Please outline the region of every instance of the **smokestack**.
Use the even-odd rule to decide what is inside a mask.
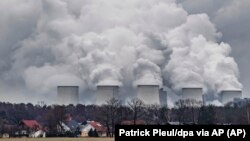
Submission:
[[[57,89],[57,94],[58,104],[63,105],[75,104],[74,105],[78,104],[79,100],[79,86],[58,86]]]
[[[184,100],[188,99],[192,99],[194,100],[203,102],[203,92],[202,88],[182,88],[182,99]]]
[[[165,88],[162,88],[158,91],[161,91],[159,92],[160,96],[159,95],[160,99],[160,102],[161,106],[167,106],[167,91],[163,89]]]
[[[221,90],[220,97],[222,104],[224,104],[224,105],[231,101],[232,101],[237,98],[242,98],[242,91],[240,90],[223,90],[222,92]]]
[[[119,86],[117,85],[97,85],[96,101],[96,104],[99,105],[106,104],[108,100],[112,99],[113,98],[119,99],[118,98],[119,90]]]
[[[138,98],[144,102],[146,104],[160,104],[159,95],[159,85],[138,85],[137,88],[137,94]]]

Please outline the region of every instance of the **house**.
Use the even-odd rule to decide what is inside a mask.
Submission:
[[[80,127],[80,124],[75,120],[73,120],[72,116],[70,114],[66,114],[65,117],[65,119],[62,123],[61,121],[61,125],[63,129],[63,131],[67,131],[74,132],[79,131]]]
[[[121,122],[121,125],[134,125],[134,120],[125,120]],[[135,123],[135,125],[144,125],[147,123],[143,120],[136,120]]]
[[[2,134],[2,138],[9,138],[11,136],[7,133],[3,133],[5,134]]]
[[[24,128],[29,129],[38,130],[42,128],[40,124],[35,120],[22,120],[19,125],[20,125]]]
[[[74,132],[78,130],[79,130],[79,126],[80,126],[77,121],[73,120],[69,120],[71,121],[67,121],[66,124],[69,128],[70,130]]]
[[[42,130],[42,126],[35,120],[22,120],[21,122],[20,120],[19,127],[19,132],[17,134],[20,136],[34,137],[35,138],[39,137],[43,137],[45,136],[45,132]]]
[[[63,129],[63,131],[68,132],[66,131],[75,132],[79,130],[80,130],[80,125],[77,121],[73,120],[68,120],[70,121],[61,122],[61,126]]]
[[[72,116],[70,114],[66,114],[68,115],[65,115],[65,120],[60,122],[60,126],[59,127],[63,128],[59,131],[64,132],[70,132],[75,134],[76,133],[80,130],[80,124],[75,120],[73,120]]]
[[[101,123],[94,121],[85,121],[87,122],[83,122],[81,125],[81,137],[87,137],[89,134],[88,135],[89,131],[93,130],[91,131],[96,131],[99,137],[100,136],[106,136],[106,129]]]

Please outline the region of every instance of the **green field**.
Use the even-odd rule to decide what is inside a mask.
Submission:
[[[0,141],[114,141],[114,138],[16,138],[4,139],[0,138]]]

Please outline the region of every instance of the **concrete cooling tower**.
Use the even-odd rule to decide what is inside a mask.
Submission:
[[[202,88],[182,88],[182,99],[184,100],[189,99],[193,99],[197,101],[202,101],[203,103],[203,92]]]
[[[58,104],[63,105],[75,104],[74,105],[78,104],[79,100],[79,87],[77,86],[58,86],[57,89],[57,94]]]
[[[141,100],[146,104],[160,104],[159,91],[159,85],[138,85],[137,88],[137,97]]]
[[[98,85],[97,87],[96,100],[96,104],[99,105],[106,104],[108,100],[109,100],[113,98],[119,99],[118,98],[119,90],[119,86],[117,85]]]
[[[167,106],[167,91],[162,88],[161,88],[159,93],[160,95],[159,94],[160,100],[160,105],[163,106]]]
[[[242,91],[240,90],[223,90],[225,91],[221,91],[220,95],[221,103],[225,105],[226,104],[231,101],[232,101],[237,98],[242,98]]]

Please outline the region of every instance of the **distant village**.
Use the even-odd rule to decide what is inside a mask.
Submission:
[[[22,103],[16,104],[1,102],[0,105],[0,137],[5,138],[16,138],[25,137],[30,138],[65,137],[85,138],[86,137],[114,137],[115,125],[174,125],[185,125],[208,124],[228,125],[229,124],[250,124],[250,99],[245,99],[238,101],[230,102],[222,107],[211,105],[203,105],[201,102],[190,99],[177,101],[172,108],[165,106],[151,104],[151,105],[146,104],[141,100],[136,98],[129,101],[127,105],[123,105],[122,102],[117,99],[112,98],[101,105],[85,105],[79,104],[75,105],[71,104],[67,105],[47,105],[43,102],[39,102],[38,104],[34,105],[30,103],[26,104]]]

